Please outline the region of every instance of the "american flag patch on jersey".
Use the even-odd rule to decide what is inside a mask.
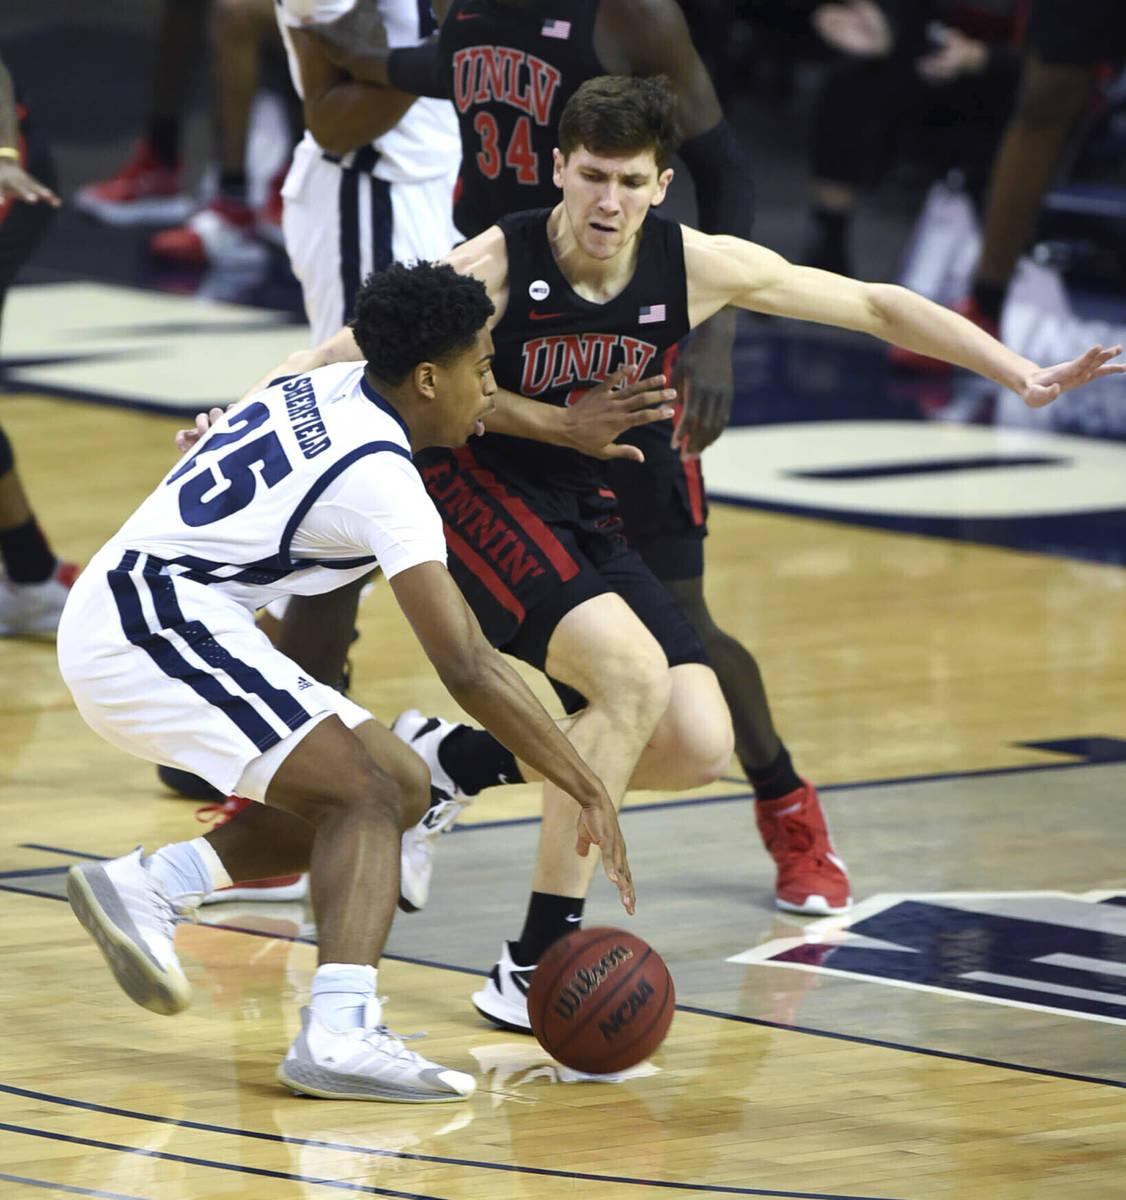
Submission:
[[[638,324],[645,324],[663,322],[666,318],[666,311],[664,303],[654,305],[642,306],[639,311]]]
[[[542,26],[541,31],[541,36],[560,39],[564,40],[569,38],[571,27],[570,21],[555,19],[545,19]]]

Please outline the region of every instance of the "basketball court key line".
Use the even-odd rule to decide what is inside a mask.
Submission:
[[[100,1189],[91,1189],[32,1178],[0,1173],[0,1181],[10,1182],[31,1187],[49,1189],[53,1191],[82,1196],[99,1198],[97,1200],[148,1200],[148,1198],[132,1194],[105,1191]]]
[[[675,1010],[717,1019],[730,1021],[887,1049],[1048,1077],[1126,1089],[1126,1081],[1090,1076],[969,1055],[804,1026],[790,1025],[761,1018],[678,1003]],[[479,977],[487,975],[487,971],[431,960],[396,954],[384,954],[383,959]],[[314,939],[250,929],[232,925],[203,923],[210,928],[276,940],[316,944]],[[0,892],[65,902],[65,896],[8,886],[0,883]],[[12,876],[31,874],[31,870],[0,873],[0,879]],[[39,873],[61,873],[66,868],[51,868]],[[0,1091],[8,1090],[0,1083]]]
[[[960,1053],[927,1048],[862,1036],[781,1023],[767,1019],[722,1012],[697,1006],[676,1004],[677,1010],[699,1015],[819,1037],[956,1061],[1010,1071],[1117,1088],[1126,1088],[1126,1081],[1117,1080],[1013,1063]]]

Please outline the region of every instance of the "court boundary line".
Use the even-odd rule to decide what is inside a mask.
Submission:
[[[393,1159],[424,1164],[492,1170],[510,1174],[656,1188],[677,1192],[706,1192],[725,1195],[771,1197],[780,1200],[893,1200],[893,1197],[744,1187],[658,1180],[501,1163],[367,1147],[159,1116],[0,1083],[0,1092],[19,1097],[129,1119],[280,1144],[304,1146],[362,1156]],[[328,1186],[366,1194],[400,1197],[404,1200],[439,1200],[433,1195],[367,1187],[347,1181],[334,1181],[269,1170],[218,1163],[174,1153],[126,1146],[0,1122],[0,1130],[99,1148],[110,1149],[192,1165],[213,1166],[249,1174]]]
[[[0,1172],[0,1180],[38,1188],[47,1188],[72,1194],[98,1198],[98,1200],[147,1200],[133,1192],[129,1194],[88,1188],[51,1181],[43,1180]]]
[[[308,1185],[317,1185],[360,1194],[391,1197],[395,1200],[443,1200],[434,1193],[411,1192],[365,1185],[346,1180],[335,1180],[302,1175],[297,1173],[257,1167],[138,1147],[18,1125],[0,1121],[0,1131],[92,1148],[137,1155],[150,1159],[208,1168],[261,1178],[269,1178]],[[162,1120],[138,1114],[128,1114],[143,1119]],[[171,1122],[178,1125],[189,1124],[181,1122]]]

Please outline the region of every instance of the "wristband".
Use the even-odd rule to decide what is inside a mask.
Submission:
[[[16,160],[19,160],[21,156],[18,148],[0,146],[0,158],[8,158]]]

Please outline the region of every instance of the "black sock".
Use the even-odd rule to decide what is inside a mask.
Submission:
[[[148,129],[148,141],[155,156],[164,166],[173,167],[178,166],[180,147],[180,124],[178,118],[156,117],[151,120]]]
[[[465,725],[460,725],[439,744],[438,759],[440,764],[453,780],[458,790],[469,796],[474,796],[484,788],[505,784],[524,782],[513,754],[497,741],[491,733]]]
[[[245,204],[247,197],[247,178],[245,170],[235,171],[223,170],[220,174],[218,190],[220,195],[229,200]]]
[[[512,953],[517,965],[528,966],[536,963],[549,946],[567,934],[580,928],[584,904],[584,899],[533,892],[530,899],[524,926],[520,939],[512,946]]]
[[[21,525],[0,532],[0,555],[10,582],[22,584],[39,583],[49,580],[58,562],[36,521],[32,518]]]
[[[767,801],[777,799],[802,787],[802,781],[795,771],[788,751],[784,745],[780,745],[779,752],[772,761],[764,767],[752,770],[744,767],[752,786],[757,801]]]
[[[999,322],[1007,286],[980,281],[975,281],[972,290],[972,298],[983,315],[993,322]]]

